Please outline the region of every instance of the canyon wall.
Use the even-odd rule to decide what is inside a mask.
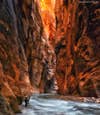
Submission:
[[[52,0],[50,1],[51,0],[44,1],[46,0],[41,0],[41,6],[42,12],[40,12],[42,18],[43,24],[44,29],[48,39],[48,41],[51,46],[51,50],[54,50],[56,63],[56,71],[54,75],[57,81],[58,89],[58,93],[63,94],[79,95],[84,96],[100,96],[100,57],[99,55],[100,51],[99,47],[100,43],[99,38],[100,37],[99,32],[100,31],[99,24],[99,15],[100,11],[99,6],[100,6],[98,1],[91,1],[87,3],[86,1],[80,1],[78,0],[74,1],[68,0],[70,1],[64,0],[57,0],[52,3]]]
[[[56,32],[55,39],[56,37],[55,47],[57,62],[56,75],[58,83],[59,89],[59,93],[64,94],[72,94],[76,95],[79,94],[82,96],[100,96],[100,48],[99,49],[100,44],[99,37],[100,39],[99,30],[100,32],[99,23],[100,25],[99,21],[100,15],[99,17],[100,11],[99,6],[100,6],[98,1],[89,3],[85,3],[86,1],[69,1],[56,0],[55,14],[56,16]]]
[[[38,59],[39,55],[38,57],[36,56],[39,49],[39,48],[36,49],[36,45],[37,46],[39,47],[40,40],[41,36],[42,24],[40,15],[35,1],[29,0],[21,0],[23,1],[17,0],[1,0],[0,3],[0,95],[1,97],[3,96],[4,100],[0,105],[0,112],[2,111],[2,115],[3,113],[4,115],[8,108],[6,107],[9,106],[10,106],[10,109],[8,110],[12,110],[15,112],[19,112],[20,110],[18,106],[18,104],[21,104],[23,98],[28,95],[29,97],[33,91],[32,82],[30,82],[30,79],[34,79],[31,76],[33,75],[32,70],[33,72],[33,57],[35,61],[35,55]],[[3,112],[2,108],[3,106],[3,102],[5,102],[6,103],[7,100],[7,106],[5,104],[5,108]],[[34,12],[32,15],[32,10],[34,10]],[[35,40],[38,42],[34,43],[34,41]],[[3,100],[2,98],[0,98],[0,102],[1,102],[1,99]],[[33,6],[32,4],[34,2]],[[35,49],[35,53],[34,50],[35,48],[36,50]],[[8,114],[10,114],[9,111]]]
[[[79,83],[79,87],[81,95],[86,96],[95,96],[100,97],[100,46],[100,33],[99,35],[100,30],[99,26],[100,24],[99,19],[100,21],[100,5],[98,1],[93,2],[88,4],[79,4],[78,11],[78,26],[80,26],[80,27],[76,36],[76,40],[75,40],[77,45],[76,46],[76,62],[77,74]]]
[[[44,28],[44,24],[42,18],[40,14],[41,10],[40,8],[40,4],[38,0],[21,0],[23,1],[17,0],[3,0],[1,1],[0,2],[0,105],[1,103],[0,110],[1,114],[6,114],[4,113],[11,114],[15,114],[12,112],[20,112],[20,108],[19,108],[18,104],[21,104],[23,99],[26,97],[24,96],[29,96],[36,91],[41,92],[49,92],[53,89],[54,83],[54,76],[53,78],[55,71],[55,59],[56,59],[54,51],[51,46],[49,42],[49,37],[48,39],[47,34]],[[3,112],[2,107],[5,107],[4,111]]]

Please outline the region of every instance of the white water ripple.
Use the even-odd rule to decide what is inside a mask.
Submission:
[[[54,99],[48,98],[49,99],[43,98],[40,97],[41,96],[36,95],[34,95],[30,100],[30,104],[25,109],[24,104],[23,102],[22,109],[22,113],[20,114],[16,114],[19,115],[100,115],[100,104],[90,103],[77,102],[71,101],[66,101],[58,99]],[[43,94],[42,96],[43,97]]]

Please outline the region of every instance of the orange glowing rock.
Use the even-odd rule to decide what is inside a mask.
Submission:
[[[55,5],[55,0],[40,0],[40,5],[41,15],[44,27],[44,30],[47,37],[48,38],[52,39],[54,37],[55,27],[55,15],[54,11]]]

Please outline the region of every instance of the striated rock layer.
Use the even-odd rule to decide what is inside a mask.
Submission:
[[[31,68],[30,67],[30,61],[29,57],[32,58],[32,56],[28,56],[32,54],[31,50],[32,46],[31,42],[33,39],[33,21],[31,13],[32,7],[32,0],[26,1],[28,0],[21,0],[23,1],[17,0],[1,0],[0,3],[0,94],[4,97],[8,104],[14,112],[18,112],[20,111],[18,105],[19,104],[20,104],[23,97],[32,93],[32,88],[29,77]],[[38,13],[36,6],[34,15],[36,14],[37,15]],[[27,52],[27,48],[29,49]],[[35,23],[34,26],[36,27]],[[30,47],[29,45],[31,45],[31,48]],[[1,113],[4,114],[6,113]]]
[[[55,48],[57,58],[57,62],[56,75],[58,83],[59,89],[59,93],[64,94],[79,94],[82,96],[95,96],[99,97],[100,95],[100,50],[99,45],[100,47],[100,42],[99,40],[100,36],[99,32],[100,30],[99,25],[100,25],[99,21],[100,15],[99,17],[100,9],[100,5],[98,1],[96,2],[85,4],[85,0],[84,2],[79,1],[73,2],[75,1],[66,1],[56,0],[55,14],[56,16],[56,32],[55,39],[56,37]]]
[[[2,0],[4,1],[0,1],[0,93],[1,97],[5,99],[5,101],[3,101],[3,104],[0,102],[1,106],[0,105],[0,110],[1,114],[5,114],[8,110],[7,111],[6,107],[12,108],[8,111],[20,112],[20,110],[18,104],[21,104],[25,96],[30,96],[35,90],[36,87],[41,92],[48,92],[52,90],[54,88],[55,80],[54,76],[55,70],[56,59],[54,51],[51,44],[49,42],[49,38],[48,38],[43,25],[42,18],[40,15],[41,10],[39,5],[40,5],[38,0],[21,0],[23,1],[17,0]],[[5,105],[5,111],[1,111],[3,105],[4,105]],[[10,115],[14,112],[9,112]],[[6,100],[7,103],[5,103]]]
[[[99,31],[100,31],[99,24],[99,15],[100,11],[99,6],[100,6],[98,1],[94,2],[90,2],[88,3],[85,1],[81,1],[75,0],[77,1],[63,0],[57,0],[52,2],[52,0],[41,0],[41,8],[40,6],[41,11],[40,13],[42,18],[44,31],[45,31],[48,43],[52,46],[50,50],[54,50],[56,63],[56,71],[54,75],[54,78],[56,78],[58,87],[58,93],[63,94],[68,94],[86,96],[100,96],[100,55],[99,57],[100,52],[99,45],[100,45],[99,36],[100,38]]]

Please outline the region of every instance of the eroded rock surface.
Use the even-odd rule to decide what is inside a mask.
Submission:
[[[55,14],[56,18],[56,32],[55,39],[56,37],[55,48],[56,57],[57,63],[56,74],[57,82],[58,80],[59,93],[64,94],[72,94],[76,95],[79,94],[82,96],[95,96],[99,97],[100,95],[100,61],[99,56],[100,52],[99,47],[100,43],[98,38],[100,37],[99,32],[100,30],[99,25],[99,15],[100,11],[99,6],[99,2],[93,3],[82,3],[78,1],[74,2],[75,1],[66,1],[56,0]]]

